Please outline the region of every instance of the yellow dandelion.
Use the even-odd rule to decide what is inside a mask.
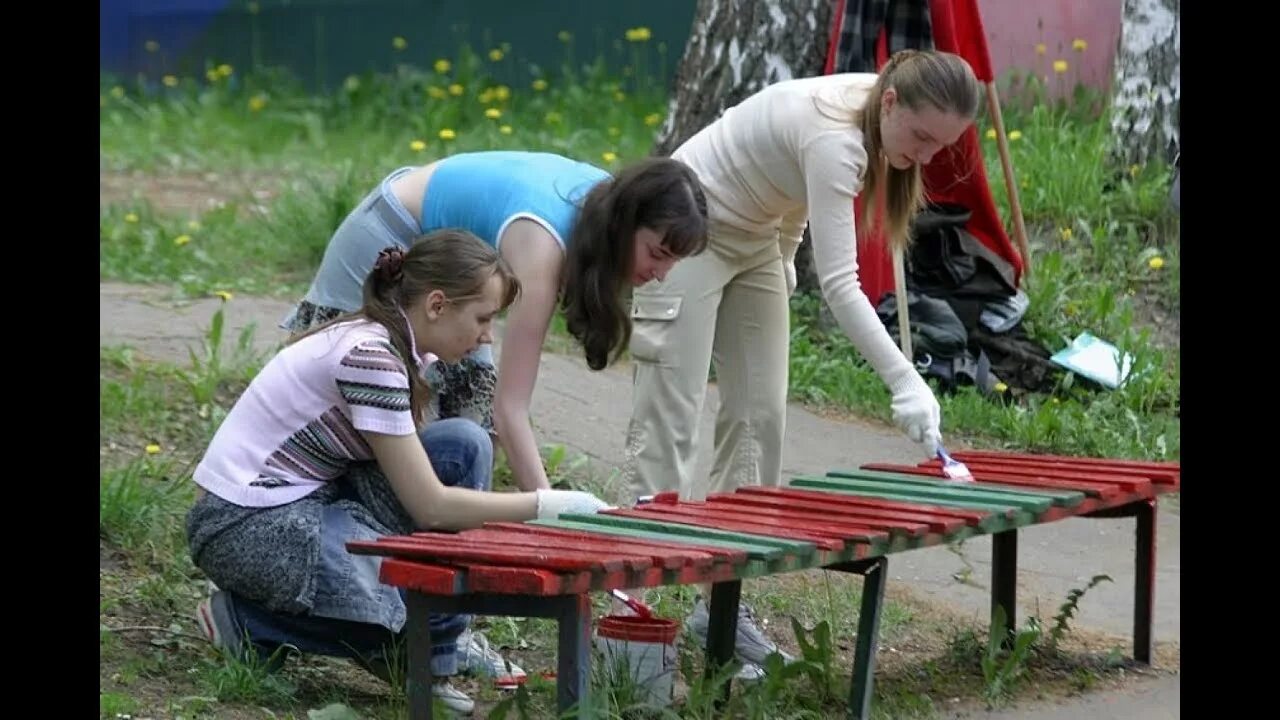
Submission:
[[[162,79],[162,83],[167,87],[176,87],[179,83],[178,78],[173,75],[164,75]]]
[[[160,46],[158,42],[154,40],[148,40],[143,44],[147,52],[152,53],[158,52]]]
[[[190,243],[192,239],[190,235],[186,234],[183,234],[176,237],[173,241],[174,245],[180,247]]]
[[[1068,69],[1068,62],[1065,60],[1055,60],[1053,63],[1053,68],[1054,72],[1060,74],[1065,73]]]
[[[661,122],[662,118],[661,114],[657,113],[651,113],[644,118],[645,125],[650,127],[655,126]]]
[[[1087,43],[1084,39],[1080,38],[1073,39],[1072,46],[1073,50],[1079,52],[1084,52],[1087,48]]]
[[[605,163],[612,163],[616,161],[617,157],[616,153],[611,151],[607,151],[602,154],[602,158]]]
[[[443,99],[447,97],[448,93],[442,88],[432,85],[427,88],[427,95],[434,99]]]
[[[1149,267],[1154,270],[1159,270],[1164,266],[1165,262],[1163,258],[1159,256],[1155,256],[1150,258],[1148,262]]]
[[[477,96],[477,101],[482,104],[490,104],[494,99],[494,91],[491,89],[486,89]]]
[[[262,94],[257,94],[248,101],[248,106],[250,111],[255,112],[261,111],[267,104],[268,100],[266,96]]]
[[[217,82],[220,78],[220,77],[216,69],[210,68],[206,73],[206,78],[211,82]]]
[[[493,120],[499,119],[502,115],[501,111],[497,108],[489,107],[491,108],[486,109],[484,114],[486,118]]]
[[[504,52],[499,48],[494,48],[489,51],[488,55],[489,59],[493,62],[498,62],[502,60],[504,56]]]
[[[626,94],[621,91],[616,91],[614,94],[615,101],[620,102],[624,101],[626,98]]]
[[[419,139],[416,139],[410,142],[410,149],[415,152],[421,152],[425,150],[427,146],[425,142]]]
[[[608,135],[612,137],[616,137],[621,134],[621,130],[616,127],[609,127],[607,130]]]
[[[152,455],[157,454],[161,452],[161,448],[159,444],[152,443],[145,446],[145,452]]]
[[[538,92],[545,91],[548,86],[547,80],[540,78],[533,80],[532,85],[533,90]]]
[[[649,40],[651,37],[651,32],[649,28],[643,26],[626,30],[625,36],[628,41],[635,42],[643,42]]]
[[[201,230],[201,223],[196,220],[191,220],[187,222],[186,226],[189,231],[195,232]]]
[[[123,217],[125,222],[130,223],[138,223],[140,219],[136,213],[130,212]]]
[[[111,89],[110,94],[115,98],[119,99],[125,97],[125,91],[122,86],[116,85]]]
[[[219,75],[223,77],[229,77],[234,73],[233,67],[229,64],[224,63],[217,66],[216,70]]]
[[[986,131],[985,136],[988,139],[997,139],[997,132],[995,128],[991,128]]]
[[[547,113],[544,118],[544,121],[548,124],[557,124],[561,122],[561,115],[557,112],[553,111]]]
[[[1035,53],[1038,55],[1045,55],[1047,52],[1047,46],[1043,43],[1037,43],[1035,46]]]
[[[433,66],[436,73],[441,74],[448,73],[451,69],[451,62],[447,59],[440,58],[436,60]]]
[[[1130,166],[1129,173],[1131,176],[1136,178],[1141,170],[1141,165],[1135,164]]]
[[[503,125],[499,127],[499,132],[504,135],[510,135],[514,132],[512,126],[508,125]]]
[[[1052,397],[1051,402],[1054,404],[1060,404],[1060,399],[1056,397]]]
[[[508,100],[510,98],[511,92],[509,87],[505,85],[498,85],[493,89],[494,97],[501,102]]]
[[[448,86],[448,91],[451,95],[456,96],[460,96],[464,93],[465,89],[463,85],[458,83],[454,83]]]
[[[567,43],[571,41],[573,36],[568,30],[562,30],[557,33],[557,37],[560,42]]]
[[[404,51],[407,47],[407,40],[403,37],[397,36],[392,39],[392,47],[397,51]]]
[[[1065,228],[1061,228],[1059,232],[1061,237],[1065,242],[1071,239],[1073,235],[1072,229],[1068,227],[1063,227]]]
[[[439,138],[446,141],[454,140],[457,136],[456,132],[453,129],[445,128],[439,131]]]
[[[1008,386],[1003,382],[997,382],[992,388],[998,393],[1003,393],[1008,390]]]
[[[225,302],[229,301],[233,298],[233,294],[231,292],[223,290],[218,290],[212,294],[218,297]]]
[[[354,75],[349,75],[344,82],[344,88],[347,92],[352,93],[356,92],[360,88],[361,82],[358,76]]]
[[[1016,141],[1022,138],[1023,135],[1021,131],[1017,130],[1013,130],[1008,133],[1008,139],[1011,141]]]

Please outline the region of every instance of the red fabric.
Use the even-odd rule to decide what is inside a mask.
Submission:
[[[990,192],[976,126],[969,129],[955,145],[937,154],[923,172],[926,195],[930,201],[960,204],[970,210],[972,216],[964,228],[985,245],[1012,264],[1016,282],[1020,284],[1024,268],[1023,261],[1007,234]],[[929,0],[934,44],[936,49],[958,54],[972,66],[980,81],[989,83],[993,76],[985,35],[975,0]],[[859,234],[857,243],[860,285],[873,304],[878,305],[883,296],[894,291],[892,256],[881,229],[877,225],[871,232]],[[877,67],[882,67],[887,60],[887,39],[882,28],[876,45]],[[861,218],[864,211],[860,195],[855,200],[855,213]],[[829,74],[832,68],[835,49],[833,45],[827,64]],[[842,18],[842,11],[835,21],[837,28]]]

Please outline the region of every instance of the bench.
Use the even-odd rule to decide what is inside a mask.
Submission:
[[[870,717],[876,643],[890,555],[985,534],[992,535],[992,612],[1003,609],[1009,631],[1015,630],[1018,529],[1071,517],[1135,517],[1136,531],[1133,650],[1136,662],[1151,663],[1155,557],[1155,512],[1157,497],[1180,489],[1180,464],[972,450],[953,454],[975,475],[972,483],[946,482],[938,460],[913,465],[869,463],[852,470],[833,470],[822,476],[796,476],[783,488],[747,487],[694,502],[681,501],[668,492],[633,508],[519,523],[494,523],[458,533],[423,532],[348,543],[350,552],[382,555],[381,581],[406,590],[410,718],[432,719],[427,615],[433,612],[552,618],[558,620],[557,701],[561,713],[581,703],[579,718],[588,718],[592,622],[589,593],[616,589],[712,582],[706,663],[708,676],[732,659],[742,580],[810,568],[850,572],[864,576],[848,717],[860,720]]]

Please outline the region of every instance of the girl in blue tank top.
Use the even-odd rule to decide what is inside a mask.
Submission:
[[[552,153],[515,151],[461,153],[424,166],[399,168],[386,176],[341,223],[331,239],[309,291],[282,326],[296,333],[361,306],[361,285],[382,249],[390,246],[407,248],[424,234],[444,228],[464,228],[494,246],[521,282],[521,296],[509,310],[497,368],[488,345],[457,363],[433,362],[425,373],[433,391],[431,417],[469,417],[491,431],[506,453],[517,485],[524,491],[550,487],[528,413],[543,344],[554,314],[560,310],[592,369],[601,370],[627,348],[632,323],[627,305],[630,288],[663,278],[677,260],[702,252],[707,242],[707,204],[700,181],[687,165],[669,158],[646,158],[613,175],[590,164]]]

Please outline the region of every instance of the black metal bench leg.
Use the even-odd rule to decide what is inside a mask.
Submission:
[[[1156,501],[1153,499],[1135,504],[1136,532],[1134,636],[1134,657],[1137,662],[1151,664],[1154,602],[1156,526]]]
[[[410,720],[433,720],[433,696],[431,690],[433,682],[430,669],[431,649],[428,618],[430,612],[428,598],[419,592],[411,590],[406,592],[406,633],[408,669],[407,673],[409,716]]]
[[[741,592],[741,581],[737,580],[713,583],[708,609],[709,615],[705,668],[705,676],[709,679],[714,677],[734,656],[736,644],[736,634]],[[732,687],[731,677],[725,682],[720,696],[716,703],[716,710],[722,709],[729,699]]]
[[[1003,608],[1006,621],[1006,633],[1001,645],[1011,648],[1016,632],[1017,530],[1007,530],[993,534],[992,558],[991,610],[993,623],[997,608]],[[996,631],[993,624],[992,633]]]
[[[590,687],[591,647],[591,607],[587,594],[561,596],[562,605],[558,613],[558,643],[557,694],[558,706],[561,715],[578,704],[577,720],[590,720],[594,715],[589,696]]]
[[[886,577],[888,570],[888,557],[875,558],[861,574],[864,578],[857,638],[854,656],[849,713],[850,720],[868,720],[871,716],[871,710],[878,632],[882,611]]]

